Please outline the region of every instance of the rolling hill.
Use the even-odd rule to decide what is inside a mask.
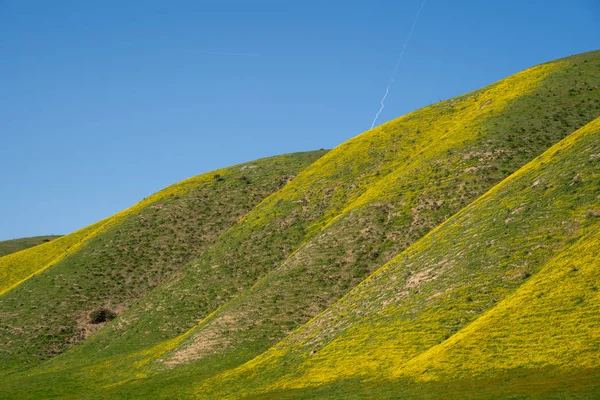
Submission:
[[[233,387],[240,387],[242,393],[252,386],[274,390],[316,387],[361,379],[397,382],[397,390],[409,382],[448,382],[503,377],[507,386],[511,383],[510,377],[528,376],[533,379],[541,372],[575,380],[574,384],[595,382],[595,391],[600,387],[594,379],[599,374],[600,298],[598,293],[600,256],[600,117],[550,149],[461,211],[381,268],[325,312],[287,337],[279,344],[239,369],[207,382],[198,393],[213,387],[228,388],[217,397],[233,393]],[[529,388],[543,399],[554,387]],[[455,392],[445,392],[441,397],[467,398],[467,394],[454,388]],[[591,376],[580,381],[582,372]]]
[[[8,240],[4,241],[0,241],[0,257],[23,250],[45,243],[60,237],[60,235],[50,235],[46,236],[40,236]]]
[[[288,155],[265,159],[212,172],[189,179],[165,189],[117,215],[76,232],[45,244],[0,258],[0,275],[3,279],[0,288],[6,291],[0,298],[0,371],[27,367],[64,351],[85,338],[104,325],[105,321],[91,321],[90,313],[105,310],[108,315],[120,313],[166,279],[171,277],[178,269],[212,242],[266,196],[276,190],[301,169],[323,155],[324,151]]]
[[[555,375],[571,369],[579,386],[561,387],[579,394],[594,389],[595,364],[576,354],[595,355],[586,345],[597,336],[594,317],[595,297],[581,294],[585,285],[593,285],[594,259],[577,268],[571,301],[591,306],[575,316],[557,308],[569,295],[557,289],[557,282],[566,279],[564,268],[578,254],[597,245],[600,114],[600,52],[591,52],[536,66],[471,93],[417,110],[358,136],[330,151],[277,157],[219,171],[174,186],[109,219],[50,243],[0,258],[0,271],[16,271],[0,298],[0,368],[7,377],[0,385],[7,398],[201,397],[214,398],[270,397],[351,398],[438,395],[442,398],[457,396],[457,382],[474,388],[497,387],[510,395],[541,395],[515,382],[538,373],[550,382]],[[564,348],[543,354],[521,352],[518,343],[544,341],[579,340],[578,354]],[[555,314],[564,316],[565,333],[519,327],[525,318],[536,327]],[[114,319],[91,324],[89,315],[100,310]],[[575,319],[590,326],[581,336],[573,335]],[[45,259],[32,252],[54,243]],[[542,286],[548,302],[531,300]],[[487,368],[476,351],[486,352],[493,368]],[[560,354],[565,356],[562,367],[551,363]],[[494,345],[486,344],[487,333],[494,332]],[[514,354],[503,361],[496,353]]]

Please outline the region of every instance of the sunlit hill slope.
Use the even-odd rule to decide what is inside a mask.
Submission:
[[[467,386],[471,397],[585,397],[597,390],[600,329],[597,288],[600,188],[600,52],[591,52],[536,66],[471,93],[412,112],[351,139],[332,150],[275,157],[225,169],[182,182],[113,217],[60,239],[0,258],[0,274],[6,277],[0,292],[0,370],[6,377],[0,384],[0,397],[12,398],[173,398],[411,398],[464,398]],[[91,323],[90,313],[104,310],[103,322]]]
[[[48,242],[59,237],[58,235],[52,235],[48,236],[40,236],[8,240],[4,241],[0,241],[0,257],[23,250]]]
[[[419,382],[444,382],[485,381],[502,377],[503,382],[481,387],[483,398],[497,390],[511,392],[511,380],[555,376],[559,385],[567,380],[567,388],[598,390],[600,350],[600,274],[600,117],[571,135],[525,166],[386,264],[326,311],[256,359],[240,368],[217,377],[198,388],[198,394],[218,388],[228,388],[218,397],[226,397],[238,388],[242,394],[252,387],[274,390],[316,387],[363,379],[369,382],[370,391],[390,385],[398,392],[415,390]],[[517,395],[521,391],[544,398],[555,390],[550,379],[544,385],[514,388]],[[439,395],[444,398],[469,398],[457,385]],[[349,390],[338,398],[361,396]]]

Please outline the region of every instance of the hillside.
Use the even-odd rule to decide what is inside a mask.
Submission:
[[[600,258],[600,124],[599,118],[559,143],[501,183],[381,268],[327,311],[245,366],[216,378],[197,388],[199,394],[217,389],[217,398],[238,398],[252,386],[259,393],[267,388],[276,393],[284,389],[302,389],[329,385],[331,391],[314,393],[338,393],[332,388],[358,379],[382,381],[381,386],[370,382],[368,392],[376,397],[375,385],[397,393],[417,391],[419,382],[428,382],[427,391],[437,384],[440,398],[469,398],[456,382],[478,389],[472,397],[526,394],[543,398],[581,387],[589,393],[599,389],[600,361],[600,297],[598,293]],[[349,398],[351,393],[342,389],[338,398]],[[530,377],[529,385],[523,384],[524,376]]]
[[[41,236],[22,238],[3,241],[0,241],[0,257],[23,250],[45,243],[60,237],[60,235],[50,235],[46,236]]]
[[[23,251],[7,255],[0,258],[0,295],[1,295],[27,280],[37,273],[41,272],[55,264],[86,243],[107,221],[101,221],[70,234],[57,239]]]
[[[127,326],[112,324],[70,355],[69,362],[85,361],[92,353],[96,357],[117,357],[107,367],[123,361],[122,355],[128,353],[139,362],[135,352],[178,336],[177,346],[167,354],[162,350],[153,356],[169,367],[200,360],[194,373],[210,375],[224,368],[231,368],[254,357],[283,338],[286,334],[322,311],[381,265],[548,147],[600,113],[600,99],[589,94],[588,88],[600,85],[598,52],[535,67],[476,92],[414,112],[357,137],[338,147],[305,170],[286,187],[269,197],[222,237],[186,271],[181,279],[159,288],[122,316],[128,320]],[[582,86],[573,93],[574,78]],[[117,379],[130,378],[132,372],[128,371]],[[219,299],[204,298],[208,292]],[[575,113],[573,106],[585,105]],[[204,297],[186,295],[200,292]]]
[[[131,376],[132,363],[159,370],[204,359],[202,364],[196,364],[194,371],[208,376],[222,369],[234,367],[261,353],[295,328],[323,310],[373,270],[480,195],[535,154],[598,114],[598,99],[589,95],[598,83],[598,55],[591,53],[534,68],[474,93],[415,112],[358,137],[332,151],[307,169],[281,190],[266,199],[165,285],[160,286],[85,343],[51,362],[52,368],[87,364],[90,358],[106,360],[98,372],[118,380]],[[436,128],[427,132],[428,121],[436,121]],[[432,137],[440,138],[432,145]]]
[[[95,321],[89,315],[95,311],[106,314],[109,318],[120,313],[166,279],[172,277],[190,259],[201,252],[221,234],[266,196],[284,185],[290,177],[323,155],[326,151],[320,151],[267,158],[194,177],[167,188],[114,216],[74,233],[42,245],[0,258],[1,289],[9,290],[0,297],[0,370],[21,369],[58,354],[86,338],[105,324],[102,320]]]
[[[600,113],[600,52],[591,52],[536,66],[471,93],[417,110],[347,141],[331,151],[284,158],[279,169],[256,167],[257,162],[205,175],[195,186],[210,205],[199,204],[195,189],[149,203],[104,228],[106,221],[87,233],[79,249],[58,261],[44,261],[26,271],[41,272],[0,296],[0,338],[0,366],[10,378],[0,384],[0,392],[9,398],[71,397],[222,397],[266,396],[362,398],[424,388],[445,379],[443,371],[426,380],[409,362],[422,355],[424,364],[446,363],[459,348],[449,347],[429,357],[426,353],[474,324],[539,276],[550,261],[590,232],[598,220],[597,166],[598,120]],[[101,307],[118,314],[114,320],[90,326],[89,313]],[[246,203],[249,188],[262,180],[270,183]],[[203,206],[201,229],[198,234],[196,218]],[[249,175],[274,170],[264,177]],[[419,378],[423,386],[407,385]]]

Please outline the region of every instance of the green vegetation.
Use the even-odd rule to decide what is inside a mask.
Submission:
[[[191,188],[146,204],[88,237],[76,251],[13,288],[0,297],[0,363],[9,378],[0,384],[0,392],[9,398],[201,397],[214,398],[363,398],[400,397],[463,398],[467,386],[472,397],[525,396],[544,398],[572,393],[583,396],[597,390],[597,309],[596,278],[599,259],[592,257],[598,244],[600,178],[600,52],[592,52],[537,66],[469,94],[418,110],[356,137],[333,150],[264,160],[207,174]],[[556,282],[570,282],[563,290]]]
[[[49,235],[47,236],[40,236],[8,240],[4,241],[0,241],[0,257],[23,250],[48,242],[52,240],[60,237],[60,235]]]
[[[557,377],[575,373],[575,384],[579,384],[578,373],[596,376],[600,351],[596,338],[600,338],[600,297],[595,289],[600,284],[599,269],[600,221],[587,217],[587,210],[598,206],[600,195],[600,118],[561,142],[494,188],[385,265],[328,310],[243,367],[217,377],[200,387],[200,392],[226,387],[226,392],[217,390],[218,398],[252,393],[251,388],[278,390],[337,384],[346,381],[374,379],[405,382],[493,379],[498,376],[536,376],[538,368]]]
[[[308,239],[276,269],[263,276],[253,287],[222,307],[195,327],[178,348],[163,358],[167,366],[204,358],[203,367],[213,373],[216,369],[206,358],[218,353],[219,364],[228,359],[239,363],[242,353],[255,356],[282,339],[285,335],[329,306],[373,271],[503,179],[505,171],[512,172],[520,167],[528,152],[538,153],[570,132],[571,126],[580,126],[584,120],[573,120],[566,124],[548,124],[542,135],[535,127],[535,119],[514,118],[519,114],[545,119],[550,115],[538,112],[538,100],[553,90],[565,95],[572,89],[568,76],[581,72],[572,66],[578,63],[571,59],[572,64],[566,62],[534,68],[479,91],[449,102],[459,111],[447,114],[443,111],[447,104],[421,110],[384,126],[382,130],[396,132],[404,130],[415,132],[414,143],[425,148],[419,153],[411,146],[399,147],[395,153],[396,158],[406,162],[397,165],[393,171],[370,184],[360,197],[348,202],[340,213],[333,217],[317,235]],[[499,110],[482,113],[481,102],[488,98],[493,99]],[[327,156],[351,159],[358,155],[335,149]],[[523,132],[516,140],[518,144],[502,140],[506,132]],[[354,139],[356,149],[371,143],[368,134]],[[598,75],[589,72],[589,82],[600,83]],[[548,112],[553,113],[552,101],[543,100]],[[317,163],[304,171],[302,176],[321,166]],[[412,128],[411,123],[424,124],[432,128]],[[516,88],[522,90],[522,95],[512,100]],[[374,136],[385,140],[385,135],[375,131]],[[590,110],[597,116],[600,110],[594,106]],[[512,99],[504,106],[500,105],[507,97]],[[430,146],[436,137],[442,139]],[[532,89],[533,81],[540,85]]]
[[[201,252],[263,198],[277,189],[290,177],[326,152],[311,152],[268,158],[218,171],[223,180],[213,179],[214,173],[204,174],[165,189],[128,210],[86,229],[45,244],[0,259],[0,270],[12,275],[28,273],[37,265],[46,265],[36,275],[19,284],[0,297],[0,370],[21,369],[61,353],[91,335],[104,325],[90,323],[89,314],[101,306],[118,315],[141,298],[164,280],[173,276],[190,259]],[[50,262],[38,259],[41,249],[51,246],[62,251],[56,258],[54,254],[49,255]],[[58,246],[63,242],[76,243],[65,251]],[[241,176],[251,176],[255,183],[247,184]]]
[[[57,263],[70,254],[75,252],[100,230],[105,225],[107,220],[104,220],[75,232],[57,239],[26,250],[10,254],[0,258],[0,296],[32,277]]]

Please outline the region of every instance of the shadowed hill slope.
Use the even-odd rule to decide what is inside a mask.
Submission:
[[[165,282],[86,341],[37,370],[39,382],[69,382],[76,388],[105,387],[113,393],[123,393],[135,379],[159,392],[162,377],[190,383],[244,363],[272,346],[301,324],[323,311],[375,269],[409,246],[540,153],[600,114],[600,53],[594,52],[540,65],[472,93],[419,110],[384,125],[348,141],[314,163],[279,191],[269,196],[170,281]],[[504,289],[513,290],[518,284],[513,278]],[[303,358],[313,350],[307,344]],[[350,350],[347,363],[355,361]],[[524,273],[518,266],[512,273]],[[306,377],[306,385],[316,384]],[[457,329],[464,321],[451,325]]]
[[[249,363],[199,386],[194,394],[220,398],[233,398],[266,392],[303,396],[342,398],[355,397],[356,383],[348,393],[342,384],[362,379],[372,397],[389,396],[394,386],[398,394],[407,393],[434,396],[433,387],[440,391],[440,398],[464,398],[470,396],[453,385],[454,381],[475,387],[474,397],[516,395],[563,396],[570,388],[588,393],[599,389],[600,351],[597,340],[600,336],[599,254],[600,242],[600,117],[557,144],[389,262],[325,312]],[[431,382],[419,389],[413,382]],[[381,381],[382,393],[371,380]],[[522,382],[523,375],[530,378],[530,386]]]
[[[0,241],[0,257],[20,251],[39,245],[45,243],[49,242],[60,237],[60,235],[49,235],[45,236],[39,236]]]
[[[327,152],[319,151],[273,157],[212,172],[189,179],[165,189],[123,212],[75,233],[27,250],[0,258],[0,273],[9,278],[2,283],[15,282],[0,298],[0,369],[21,369],[62,352],[103,326],[105,321],[92,321],[90,314],[96,310],[106,309],[105,315],[121,312],[173,274],[191,258],[197,255],[265,197],[285,184],[291,177]]]

